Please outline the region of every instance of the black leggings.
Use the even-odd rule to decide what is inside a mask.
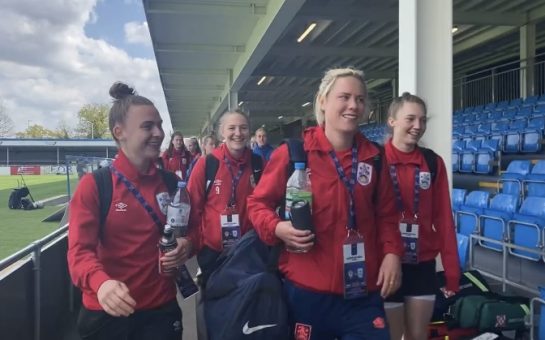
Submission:
[[[160,307],[154,309],[137,311],[128,317],[114,317],[101,310],[99,311],[89,310],[82,306],[78,318],[78,332],[83,340],[154,340],[158,339],[171,340],[181,340],[183,328],[182,321],[182,313],[176,299]]]

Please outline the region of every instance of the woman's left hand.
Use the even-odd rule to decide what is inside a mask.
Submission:
[[[179,267],[184,264],[187,260],[191,252],[192,246],[191,241],[186,238],[182,237],[177,239],[177,245],[176,249],[164,254],[160,259],[162,264],[165,269],[175,268]]]
[[[396,254],[387,253],[384,257],[380,267],[379,272],[377,283],[378,286],[382,285],[381,292],[381,296],[384,298],[392,294],[400,288],[401,282],[401,264],[400,259]]]

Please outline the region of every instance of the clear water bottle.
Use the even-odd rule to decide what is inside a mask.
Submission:
[[[187,235],[187,228],[189,220],[190,209],[191,209],[189,194],[188,194],[186,186],[186,182],[182,181],[178,181],[178,188],[176,193],[170,202],[167,211],[167,223],[173,228],[175,237],[182,237]]]
[[[164,227],[163,233],[160,240],[158,245],[159,249],[159,273],[162,275],[172,275],[176,272],[176,268],[165,269],[162,264],[160,260],[163,255],[171,251],[175,250],[177,246],[177,242],[174,236],[172,227],[170,225],[166,224]]]
[[[290,177],[287,182],[286,192],[286,196],[285,219],[290,221],[291,217],[290,211],[294,202],[302,202],[300,201],[308,202],[309,207],[312,207],[312,196],[310,179],[306,171],[306,164],[303,162],[296,162],[294,165],[295,170]]]

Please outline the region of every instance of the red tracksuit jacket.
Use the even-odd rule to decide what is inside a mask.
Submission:
[[[101,310],[96,294],[101,284],[108,279],[119,280],[127,285],[131,295],[137,301],[136,310],[154,308],[174,299],[176,295],[176,287],[172,278],[161,276],[158,272],[158,243],[160,236],[157,226],[145,210],[121,181],[112,173],[113,190],[111,206],[103,228],[103,240],[99,240],[99,209],[98,192],[93,175],[87,175],[82,178],[70,202],[70,210],[67,258],[71,277],[76,286],[82,290],[84,307],[93,310]],[[166,186],[153,163],[146,175],[139,174],[120,149],[113,165],[133,183],[163,222],[165,221],[166,204],[162,210],[161,204],[168,195]]]
[[[211,153],[219,160],[219,167],[207,198],[205,196],[205,171],[206,157],[201,157],[197,162],[191,174],[188,186],[188,189],[191,201],[191,209],[189,225],[192,232],[198,231],[200,235],[200,244],[194,247],[196,252],[205,245],[216,251],[222,251],[222,244],[220,216],[224,211],[227,206],[231,196],[232,178],[231,174],[224,160],[224,156],[230,160],[234,175],[236,175],[240,166],[244,167],[240,180],[236,189],[236,210],[239,215],[239,219],[242,235],[252,228],[248,219],[246,208],[246,200],[253,190],[253,186],[250,179],[252,174],[251,159],[251,150],[246,149],[243,157],[239,160],[233,159],[224,143]]]
[[[334,164],[328,153],[333,148],[325,136],[322,126],[308,129],[304,132],[304,148],[307,153],[313,197],[312,212],[312,219],[316,235],[316,243],[308,253],[296,254],[283,251],[278,266],[286,278],[303,288],[319,292],[343,294],[343,264],[342,245],[347,236],[347,229],[349,193],[339,177]],[[376,283],[381,262],[385,253],[391,253],[401,256],[403,249],[396,216],[392,186],[388,174],[384,157],[381,174],[377,177],[373,167],[373,159],[380,151],[361,134],[356,134],[356,139],[358,150],[358,168],[370,169],[370,177],[359,176],[355,189],[356,222],[359,233],[364,238],[368,290],[373,291],[379,290]],[[275,235],[275,227],[281,220],[274,210],[284,198],[288,176],[286,167],[289,160],[287,146],[282,145],[273,154],[254,192],[248,199],[248,210],[250,219],[262,240],[271,245],[280,241]],[[349,179],[352,159],[351,150],[336,153]],[[377,203],[373,204],[373,195],[378,184]]]
[[[188,179],[186,178],[187,174],[187,171],[190,165],[193,158],[189,151],[185,148],[180,149],[182,150],[178,150],[172,149],[172,155],[168,155],[168,150],[165,151],[162,156],[164,169],[174,172],[181,171],[182,176],[181,176],[184,181]]]
[[[437,162],[437,172],[435,182],[431,182],[430,171],[423,155],[418,148],[409,153],[405,153],[395,148],[390,140],[385,146],[385,151],[388,164],[395,165],[403,204],[405,211],[405,216],[414,216],[414,183],[415,167],[420,167],[419,218],[420,227],[419,232],[419,261],[433,260],[440,253],[445,272],[447,286],[447,290],[458,291],[459,287],[460,272],[455,229],[452,214],[446,169],[443,159],[438,155]]]

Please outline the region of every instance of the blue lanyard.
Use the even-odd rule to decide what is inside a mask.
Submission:
[[[240,165],[238,171],[236,175],[234,174],[230,160],[224,155],[224,160],[231,175],[231,195],[228,206],[230,207],[234,207],[236,203],[236,190],[244,169],[244,165]]]
[[[131,182],[120,172],[112,165],[110,167],[113,173],[124,183],[127,188],[135,197],[142,206],[147,212],[153,220],[159,229],[162,234],[163,224],[158,216],[153,209],[134,185],[132,182]]]
[[[390,176],[393,184],[394,190],[396,197],[397,207],[399,212],[403,214],[404,213],[404,209],[402,201],[400,189],[399,182],[397,175],[396,167],[394,165],[390,165]],[[413,201],[414,199],[413,210],[414,216],[417,217],[419,208],[419,194],[420,188],[419,184],[420,178],[420,171],[419,167],[415,167],[414,178],[414,194]]]
[[[329,154],[333,161],[335,165],[339,177],[348,191],[349,195],[348,225],[347,227],[353,231],[356,227],[356,220],[354,202],[354,191],[357,175],[357,168],[358,164],[357,157],[357,146],[355,141],[352,148],[352,161],[351,176],[350,181],[346,176],[343,168],[334,150],[330,150]]]

